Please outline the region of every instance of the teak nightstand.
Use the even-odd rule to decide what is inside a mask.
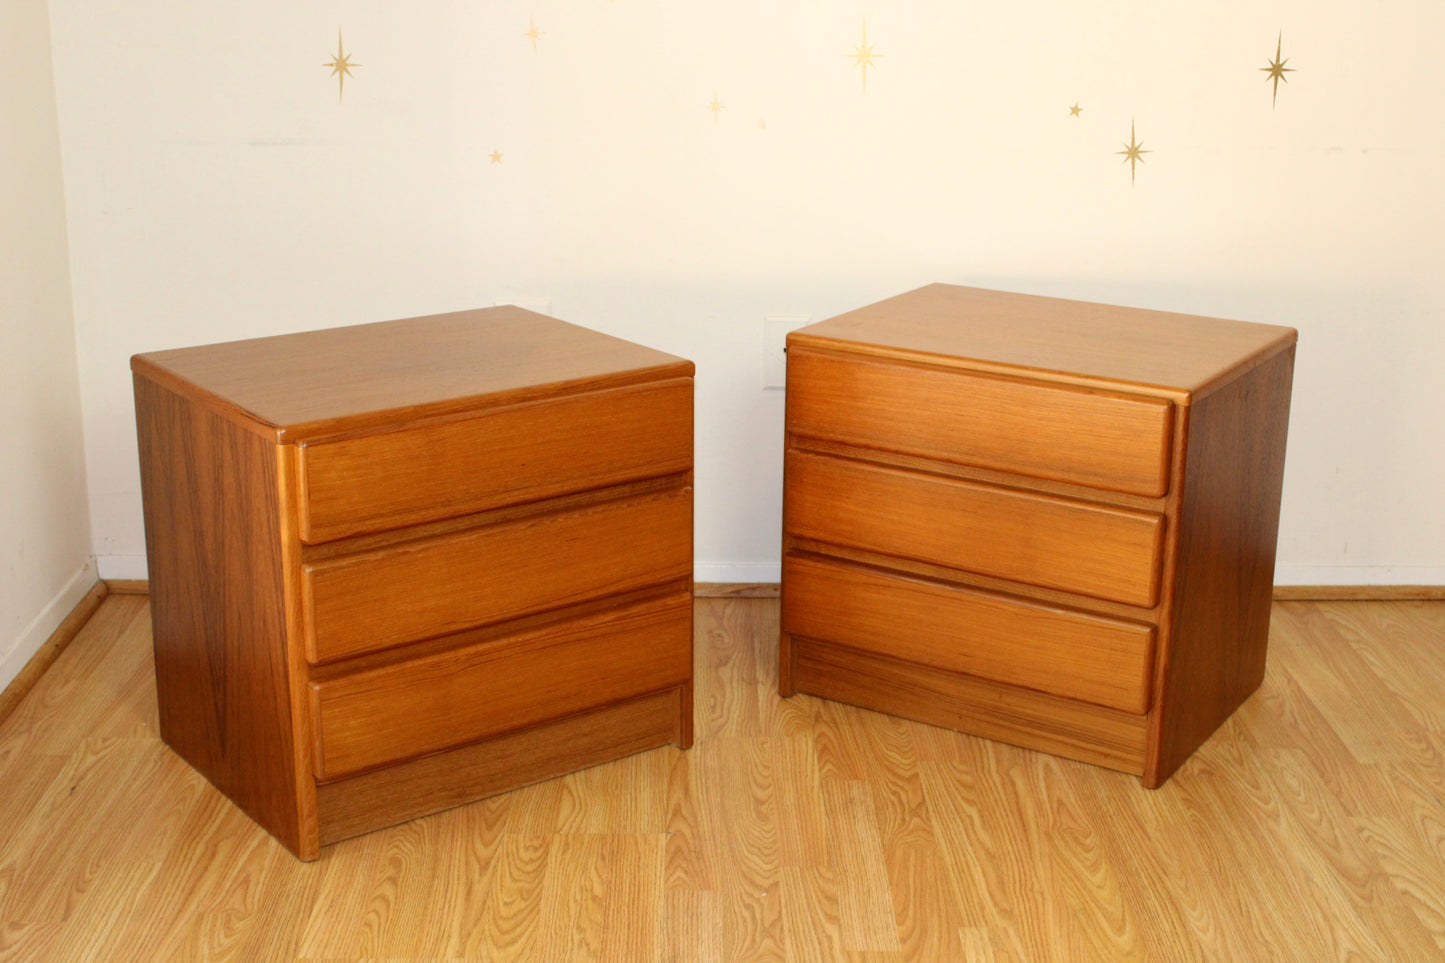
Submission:
[[[133,360],[161,732],[169,745],[303,860],[329,842],[655,746],[692,741],[692,362],[517,308],[502,307],[137,355]]]
[[[780,691],[805,692],[1133,773],[1151,788],[1162,784],[1259,684],[1264,671],[1296,331],[1286,328],[940,285],[933,285],[793,332],[788,339]]]

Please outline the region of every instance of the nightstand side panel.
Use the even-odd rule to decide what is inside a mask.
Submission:
[[[178,393],[137,375],[134,382],[161,734],[166,742],[255,820],[294,851],[301,847],[287,648],[276,445]]]
[[[1170,637],[1144,781],[1147,786],[1159,786],[1260,686],[1265,669],[1294,359],[1293,345],[1192,405],[1185,448]]]

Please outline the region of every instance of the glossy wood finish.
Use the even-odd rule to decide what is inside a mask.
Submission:
[[[293,716],[281,536],[277,447],[161,385],[137,377],[135,390],[161,735],[171,747],[261,825],[296,852],[315,856],[314,830],[307,829],[314,790],[297,772],[311,767],[304,755],[306,721]]]
[[[139,354],[132,359],[132,370],[154,381],[187,386],[189,393],[253,430],[292,444],[350,432],[394,429],[399,418],[417,422],[576,393],[693,376],[690,361],[513,306],[490,308]]]
[[[1145,624],[1123,621],[845,563],[796,551],[785,558],[783,576],[790,593],[781,628],[793,638],[813,638],[943,671],[1033,689],[1138,714],[1148,711],[1154,660],[1154,627]]]
[[[316,775],[324,780],[466,744],[598,707],[600,692],[607,704],[687,684],[692,670],[690,593],[674,595],[438,653],[311,682],[317,742]]]
[[[812,694],[885,713],[896,712],[896,705],[907,704],[922,722],[1042,751],[1143,776],[1148,729],[1138,714],[959,672],[948,672],[896,657],[800,638],[795,641],[800,674],[807,679]]]
[[[1152,723],[1156,735],[1151,741],[1150,771],[1162,782],[1257,688],[1264,675],[1291,384],[1294,352],[1292,348],[1193,405],[1189,412],[1189,442],[1179,519],[1178,561],[1173,604],[1173,636],[1161,669],[1162,705]]]
[[[299,446],[302,541],[316,543],[364,532],[398,527],[684,471],[690,469],[692,380],[676,380],[617,388],[600,397],[592,392],[497,409],[472,417],[431,422],[405,430],[382,432]]]
[[[1265,657],[1295,337],[1291,329],[933,285],[790,334],[779,691],[811,692],[1139,773],[1147,786],[1159,786],[1258,686]],[[995,720],[989,711],[998,704],[1027,706]],[[1124,714],[1103,719],[1088,706]]]
[[[324,845],[584,769],[665,744],[691,742],[678,728],[680,720],[692,714],[683,701],[689,689],[684,686],[643,696],[503,734],[480,743],[472,743],[319,785],[320,837]]]
[[[941,284],[933,284],[794,331],[789,343],[807,347],[835,347],[840,341],[880,359],[894,359],[1071,384],[1186,400],[1200,397],[1295,342],[1292,328],[1158,311]]]
[[[1162,515],[890,468],[882,465],[794,450],[785,456],[792,497],[787,507],[790,532],[797,537],[917,560],[1147,608],[1157,601],[1159,564],[1163,543]],[[1087,554],[1077,551],[1080,543],[1092,546]]]
[[[688,581],[692,567],[690,490],[677,489],[463,530],[306,563],[301,567],[308,657],[318,664],[670,582]],[[433,589],[439,583],[452,585],[444,594]]]
[[[680,714],[666,725],[645,726],[648,745],[691,741],[690,625],[686,606],[623,632],[604,612],[633,613],[644,595],[687,593],[691,580],[691,363],[519,309],[502,308],[140,355],[133,359],[155,636],[161,732],[177,752],[304,860],[348,826],[360,831],[459,802],[467,793],[499,791],[607,757],[596,738],[585,751],[561,747],[509,777],[498,762],[530,726],[572,739],[561,718],[590,714],[603,723],[610,707],[654,693]],[[374,811],[364,813],[366,793],[318,790],[318,782],[398,763]],[[413,760],[442,751],[451,761],[451,783]],[[635,752],[643,728],[620,729],[614,753]],[[382,802],[405,792],[406,773],[418,774],[404,807]]]
[[[777,698],[776,599],[699,600],[696,607],[698,739],[690,751],[659,748],[327,846],[316,863],[299,863],[158,740],[149,617],[145,598],[111,596],[0,730],[0,960],[415,961],[605,961],[609,963],[1037,961],[1431,961],[1445,956],[1445,801],[1445,602],[1276,603],[1268,666],[1262,687],[1159,791],[1145,792],[1132,776],[825,700]],[[663,696],[624,705],[541,746],[506,745],[519,773],[551,746],[590,743],[607,726],[641,733],[676,720]],[[404,805],[398,787],[359,781],[351,793],[360,807]],[[410,773],[408,782],[451,784],[446,755],[435,774]]]
[[[1172,405],[1166,400],[1132,397],[924,367],[883,363],[809,349],[802,338],[789,351],[788,431],[798,437],[813,437],[1153,497],[1163,494],[1167,485],[1169,432]]]

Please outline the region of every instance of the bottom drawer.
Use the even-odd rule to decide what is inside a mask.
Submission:
[[[906,576],[813,556],[789,555],[784,561],[782,630],[792,635],[830,642],[907,661],[1138,714],[1148,711],[1154,655],[1154,627]]]
[[[681,593],[430,656],[310,683],[316,741],[315,775],[322,781],[448,748],[688,682],[692,671],[692,604],[690,595]]]
[[[794,679],[800,692],[986,738],[1144,776],[1149,717],[937,669],[816,640],[794,638]]]

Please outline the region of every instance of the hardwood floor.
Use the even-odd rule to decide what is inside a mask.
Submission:
[[[0,960],[568,960],[671,961],[1300,960],[1445,960],[1445,602],[1276,602],[1265,685],[1161,790],[1147,791],[1132,777],[809,698],[776,697],[777,599],[725,598],[697,602],[697,742],[692,750],[660,749],[326,848],[317,863],[299,863],[158,741],[146,598],[112,595],[0,729]]]

